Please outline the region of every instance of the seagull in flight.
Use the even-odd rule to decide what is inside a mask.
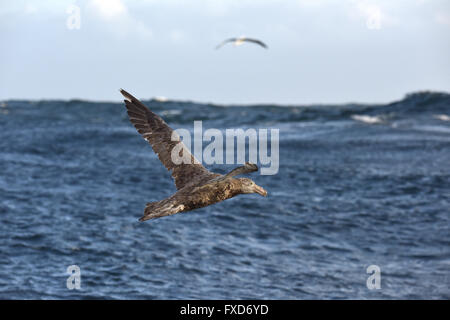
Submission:
[[[236,46],[242,45],[245,41],[246,42],[254,43],[266,49],[268,49],[268,46],[263,42],[257,39],[248,38],[243,36],[244,37],[234,38],[230,38],[223,41],[223,42],[216,46],[216,49],[218,49],[228,43],[232,43]]]

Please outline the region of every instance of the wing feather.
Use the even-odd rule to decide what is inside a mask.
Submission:
[[[216,46],[216,49],[218,49],[225,45],[226,43],[233,42],[237,40],[236,38],[230,38],[228,39],[227,39],[222,42]]]
[[[123,89],[120,91],[125,98],[125,103],[130,121],[145,140],[147,140],[163,165],[170,171],[175,181],[175,184],[178,190],[182,188],[187,184],[191,182],[206,178],[206,177],[215,175],[202,166],[188,150],[181,141],[172,141],[172,134],[174,130],[168,126],[164,120],[150,110],[141,102]],[[181,143],[183,146],[182,151],[183,155],[191,159],[189,164],[182,163],[177,165],[172,161],[171,154],[174,147]]]
[[[257,44],[266,49],[268,48],[266,44],[263,42],[259,40],[250,38],[244,38],[243,41],[251,42]]]

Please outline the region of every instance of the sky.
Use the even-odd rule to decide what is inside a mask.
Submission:
[[[222,0],[18,0],[12,1],[0,0],[0,99],[78,99],[116,101],[123,99],[118,90],[122,87],[139,98],[166,97],[170,99],[229,104],[275,103],[280,104],[345,103],[349,102],[380,103],[401,99],[406,93],[425,90],[450,92],[450,0],[444,0]],[[268,50],[249,43],[239,46],[227,45],[216,51],[215,46],[227,37],[251,36],[261,40],[269,46]]]

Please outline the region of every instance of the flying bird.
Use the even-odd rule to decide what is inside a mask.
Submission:
[[[230,38],[223,41],[223,42],[216,46],[216,49],[218,49],[228,43],[232,43],[236,46],[242,45],[244,42],[248,42],[257,44],[266,49],[268,49],[268,47],[266,44],[259,40],[250,38],[242,37],[238,37],[240,38]]]
[[[169,197],[159,201],[147,203],[143,215],[139,220],[144,221],[208,206],[241,194],[257,193],[262,196],[267,196],[267,191],[254,183],[250,178],[234,178],[239,175],[257,171],[258,167],[254,164],[248,162],[224,175],[209,171],[190,153],[174,130],[168,126],[164,120],[146,107],[143,103],[121,88],[120,92],[124,97],[128,115],[131,122],[142,136],[149,143],[163,165],[171,172],[177,191]],[[172,159],[172,152],[174,148],[183,159],[191,159],[177,164]]]

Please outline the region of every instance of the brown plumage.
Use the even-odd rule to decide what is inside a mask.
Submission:
[[[223,175],[211,172],[201,165],[198,161],[185,147],[174,130],[167,125],[164,120],[150,110],[137,99],[121,88],[120,92],[124,97],[128,115],[131,122],[142,136],[148,141],[162,163],[171,173],[174,179],[177,190],[173,195],[160,201],[147,203],[141,221],[161,217],[204,207],[233,197],[239,194],[248,193],[257,193],[266,197],[267,193],[262,187],[256,185],[250,178],[233,178],[237,175],[253,172],[259,170],[255,164],[247,163],[243,166],[236,168],[227,174]],[[175,164],[171,157],[172,151],[176,146],[180,151],[179,155],[191,160],[190,163]]]

